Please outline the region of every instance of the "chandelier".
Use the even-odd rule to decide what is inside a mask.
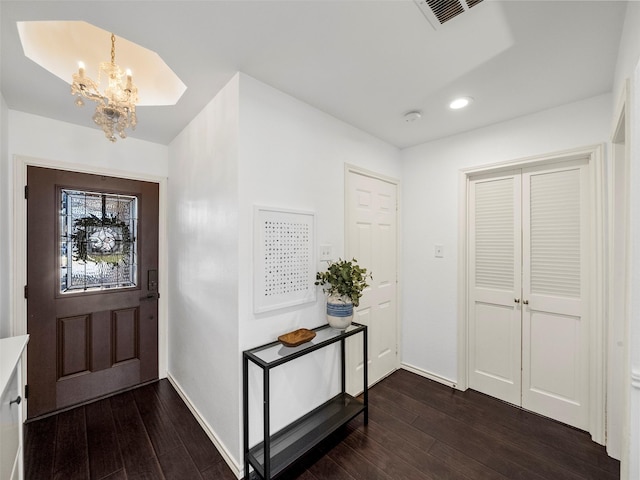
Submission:
[[[125,129],[130,128],[134,130],[137,123],[136,112],[136,104],[138,100],[138,94],[137,87],[133,84],[131,71],[127,70],[125,74],[115,62],[115,35],[111,33],[111,62],[100,62],[97,82],[85,75],[85,68],[83,63],[79,62],[78,72],[73,74],[73,82],[71,88],[72,95],[76,96],[75,104],[80,107],[84,105],[83,97],[98,103],[93,118],[94,122],[101,127],[108,139],[114,143],[117,139],[116,133],[123,139],[127,137]],[[103,92],[99,91],[100,83],[105,80],[109,83]]]

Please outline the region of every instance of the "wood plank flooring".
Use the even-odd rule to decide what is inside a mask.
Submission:
[[[361,416],[326,441],[279,478],[306,480],[516,480],[614,480],[619,478],[619,463],[606,455],[604,448],[590,441],[588,434],[516,408],[473,391],[459,392],[400,369],[370,390],[370,416],[368,425],[364,426]],[[161,381],[44,419],[25,425],[25,468],[27,480],[62,479],[66,480],[209,479],[228,480],[236,478],[168,381]]]
[[[87,479],[121,480],[164,479],[168,480],[207,479],[232,480],[236,478],[212,443],[168,381],[163,380],[25,425],[25,478],[29,480],[74,480]]]

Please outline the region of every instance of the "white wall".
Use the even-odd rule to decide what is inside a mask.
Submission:
[[[106,139],[102,131],[96,128],[80,126],[18,111],[9,110],[9,156],[21,155],[74,164],[86,167],[107,168],[117,172],[129,172],[137,174],[166,177],[168,173],[168,150],[166,146],[133,138],[129,138],[112,143]]]
[[[613,89],[613,95],[614,107],[620,98],[625,80],[632,77],[640,55],[640,2],[634,1],[627,2],[627,8],[625,14],[625,20],[621,36],[614,76]]]
[[[253,205],[259,205],[315,212],[317,244],[326,243],[333,245],[334,258],[344,257],[344,196],[345,164],[351,164],[391,177],[400,178],[399,153],[398,149],[246,75],[240,74],[240,238],[240,275],[239,294],[240,346],[241,350],[276,340],[277,336],[301,327],[312,328],[326,323],[325,298],[319,288],[316,303],[257,315],[253,313]],[[339,385],[335,350],[326,349],[310,358],[305,358],[274,370],[272,376],[272,431],[276,430],[337,393]],[[262,391],[258,388],[253,396],[251,443],[260,438],[261,416],[259,400]],[[262,385],[255,370],[251,386]],[[325,269],[327,265],[318,263],[317,269]]]
[[[629,400],[628,425],[628,449],[623,454],[623,460],[628,459],[623,463],[622,476],[623,480],[632,480],[640,478],[640,133],[640,63],[638,63],[632,78],[633,92],[631,106],[631,166],[630,199],[631,210],[630,215],[632,263],[631,267],[630,304],[630,333],[629,337],[630,353],[630,371],[631,377],[627,379],[631,385]]]
[[[6,221],[9,217],[8,167],[7,163],[8,153],[8,125],[7,121],[8,113],[8,108],[1,91],[0,93],[0,222]],[[0,339],[12,335],[10,315],[9,280],[9,276],[0,274]],[[8,235],[8,229],[0,229],[0,272],[4,272],[8,271],[9,254]],[[0,78],[2,69],[0,61]],[[0,21],[2,16],[0,8]]]
[[[170,313],[168,338],[169,354],[169,373],[199,413],[219,443],[236,464],[239,460],[240,431],[239,426],[240,404],[238,293],[238,78],[236,75],[177,137],[169,146],[168,232],[170,265],[169,297]]]
[[[278,335],[302,327],[314,327],[325,323],[323,295],[314,303],[258,315],[253,315],[253,208],[255,204],[316,212],[317,242],[333,244],[335,256],[342,255],[344,246],[344,164],[350,163],[396,177],[400,174],[398,150],[268,86],[243,74],[238,74],[170,145],[169,230],[171,281],[170,289],[169,372],[201,415],[232,463],[239,468],[242,459],[241,374],[241,351],[274,340]],[[323,395],[331,392],[332,385],[327,379],[336,369],[335,353],[331,355],[317,355],[289,368],[277,369],[272,378],[273,430],[296,418],[323,401]],[[252,443],[258,442],[261,419],[252,407]],[[261,386],[252,375],[252,406],[260,406]]]
[[[0,93],[0,224],[7,225],[11,218],[10,203],[10,187],[11,181],[9,177],[8,156],[8,109],[3,96]],[[10,276],[1,272],[9,272],[10,268],[9,259],[9,235],[10,229],[3,227],[0,231],[0,339],[12,335],[10,313],[10,298],[9,294],[10,290]]]
[[[634,480],[640,477],[640,292],[640,207],[640,195],[640,137],[638,133],[640,129],[640,8],[640,2],[628,2],[615,72],[613,91],[613,100],[616,107],[621,98],[625,81],[630,78],[631,94],[631,104],[627,106],[627,113],[631,118],[631,135],[625,141],[630,144],[631,165],[630,192],[630,223],[631,233],[630,243],[632,255],[631,271],[629,335],[628,341],[630,356],[628,364],[621,367],[623,371],[624,392],[628,402],[628,410],[625,414],[624,443],[627,447],[622,453],[621,478],[625,480]],[[614,116],[612,123],[618,120]]]
[[[407,149],[402,152],[403,204],[403,277],[402,362],[424,372],[457,383],[457,292],[458,204],[458,171],[463,168],[513,160],[607,141],[610,133],[611,95],[603,95],[589,99]],[[434,244],[444,245],[444,258],[433,258]]]
[[[298,308],[293,312],[278,312],[264,316],[253,315],[252,304],[252,233],[253,204],[311,211],[315,212],[318,243],[332,243],[334,257],[344,256],[344,164],[351,164],[399,179],[400,169],[398,149],[246,75],[240,74],[240,198],[241,218],[240,233],[241,265],[240,311],[241,317],[241,347],[250,347],[271,340],[294,327],[314,327],[327,322],[324,318],[324,297],[314,305]]]

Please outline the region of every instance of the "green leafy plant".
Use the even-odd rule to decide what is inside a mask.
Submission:
[[[336,262],[330,262],[327,271],[321,272],[317,272],[315,285],[320,285],[324,287],[323,292],[331,296],[344,296],[350,298],[354,306],[357,307],[363,291],[368,285],[367,280],[373,278],[371,273],[368,273],[366,268],[360,267],[355,258],[350,261],[340,259]]]

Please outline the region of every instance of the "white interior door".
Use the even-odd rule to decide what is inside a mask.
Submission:
[[[579,428],[588,429],[588,386],[589,360],[588,284],[589,230],[588,165],[585,160],[473,178],[469,185],[469,282],[468,330],[469,387]]]
[[[523,305],[523,370],[522,407],[582,429],[588,429],[588,401],[589,345],[588,285],[589,228],[587,163],[571,163],[556,169],[523,170],[523,300],[528,303]]]
[[[469,277],[469,387],[511,403],[520,405],[521,395],[521,245],[520,212],[521,182],[519,170],[498,176],[474,178],[470,183],[469,197],[471,201],[470,215],[469,262],[470,268]]]
[[[397,369],[398,358],[397,333],[398,329],[397,316],[397,184],[385,180],[348,170],[346,182],[346,226],[347,238],[346,255],[348,259],[356,258],[359,264],[373,274],[373,279],[369,281],[370,287],[366,289],[354,314],[354,321],[368,326],[368,351],[369,361],[368,378],[370,386]],[[349,343],[347,386],[350,393],[362,392],[362,370],[361,358],[361,341],[359,338]]]

